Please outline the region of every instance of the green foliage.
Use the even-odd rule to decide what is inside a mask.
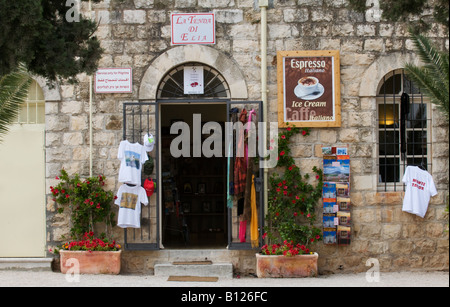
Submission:
[[[97,24],[89,19],[79,16],[79,22],[69,22],[66,17],[66,12],[70,15],[74,9],[70,5],[66,6],[66,0],[22,0],[18,1],[0,0],[0,28],[2,32],[0,39],[0,75],[8,74],[16,68],[20,62],[24,63],[32,73],[42,76],[53,82],[59,79],[66,79],[70,82],[75,82],[75,76],[80,73],[92,74],[96,71],[98,62],[102,53],[99,40],[93,35],[97,28]],[[101,0],[93,0],[94,3]]]
[[[361,13],[365,12],[366,8],[366,0],[348,0],[349,6],[349,8],[358,12],[362,12]]]
[[[306,246],[321,239],[321,229],[314,227],[316,206],[322,195],[322,171],[314,166],[313,170],[316,181],[314,185],[309,183],[310,178],[309,174],[302,175],[294,160],[291,155],[290,140],[293,135],[300,133],[305,136],[309,134],[309,129],[302,129],[295,127],[289,127],[284,131],[280,132],[278,136],[278,152],[279,154],[278,167],[285,170],[283,174],[273,173],[269,179],[268,210],[266,220],[268,223],[266,230],[266,234],[271,242],[293,242],[294,245],[299,244]]]
[[[381,0],[380,3],[380,7],[383,11],[383,17],[389,20],[396,21],[406,21],[410,14],[416,16],[421,14],[426,7],[427,3],[427,0]]]
[[[432,103],[436,105],[445,116],[448,123],[449,117],[449,53],[440,52],[432,45],[430,40],[422,35],[414,33],[410,29],[410,33],[415,46],[416,51],[424,65],[425,66],[419,67],[409,63],[405,65],[405,70],[409,78],[416,83],[426,95],[430,98]]]
[[[435,8],[434,17],[436,21],[445,26],[446,26],[448,30],[449,24],[449,4],[448,0],[438,0]]]
[[[103,176],[92,177],[82,180],[77,173],[71,178],[63,168],[60,176],[55,179],[61,180],[58,185],[50,188],[55,203],[59,204],[58,213],[62,213],[66,208],[70,210],[71,234],[72,238],[81,238],[87,232],[94,232],[94,225],[98,223],[104,223],[107,229],[115,226],[114,218],[115,214],[112,211],[111,205],[112,205],[115,197],[113,192],[104,190],[103,186],[105,185]]]
[[[436,21],[448,28],[449,24],[449,4],[448,0],[437,0],[432,2],[425,0],[379,0],[381,10],[383,10],[382,17],[390,21],[405,21],[412,16],[421,17],[421,14],[427,9],[433,9],[433,16]],[[348,0],[349,8],[359,12],[364,12],[371,7],[366,6],[366,0]],[[414,21],[415,27],[419,28],[422,30],[428,29],[430,25],[421,19]]]
[[[0,144],[2,141],[2,135],[5,135],[9,129],[8,127],[16,120],[22,104],[25,100],[28,94],[28,90],[32,80],[23,65],[19,65],[17,69],[9,74],[5,75],[0,78]]]

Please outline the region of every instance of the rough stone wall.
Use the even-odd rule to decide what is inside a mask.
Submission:
[[[402,192],[377,192],[377,123],[376,88],[384,75],[394,69],[403,67],[405,59],[417,62],[411,41],[407,36],[407,24],[390,22],[348,10],[345,0],[275,0],[268,14],[269,121],[277,121],[277,95],[276,52],[290,50],[339,50],[341,58],[341,94],[342,128],[313,128],[309,137],[297,137],[293,149],[297,164],[304,173],[321,164],[321,145],[349,144],[351,161],[351,188],[353,232],[351,245],[346,247],[318,245],[320,273],[365,271],[367,258],[378,258],[382,271],[411,270],[435,270],[448,269],[449,246],[445,205],[448,200],[448,126],[437,111],[433,111],[432,132],[432,173],[439,192],[432,200],[426,217],[422,219],[401,211]],[[170,12],[216,12],[217,44],[212,47],[231,59],[241,70],[244,75],[250,100],[260,100],[260,13],[253,0],[106,0],[93,6],[92,16],[100,23],[97,34],[105,51],[99,67],[133,67],[133,94],[110,94],[94,95],[93,114],[94,174],[102,173],[107,177],[108,187],[114,190],[118,188],[117,178],[119,163],[116,158],[118,145],[122,137],[122,102],[138,100],[141,81],[147,69],[160,55],[174,47],[170,47]],[[89,174],[89,76],[81,75],[79,85],[59,85],[61,100],[46,102],[46,156],[47,186],[55,184],[54,178],[62,167],[72,173]],[[50,247],[59,242],[61,234],[67,234],[67,218],[56,213],[50,195],[47,202],[48,242]],[[442,50],[449,50],[448,36],[440,25],[433,23],[428,34]],[[136,253],[125,260],[129,272],[147,271],[137,264],[147,253]],[[255,269],[250,258],[242,271]],[[83,4],[84,13],[88,15],[87,6]]]

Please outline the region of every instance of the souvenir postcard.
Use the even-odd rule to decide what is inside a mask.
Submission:
[[[349,212],[351,208],[351,202],[350,198],[342,197],[337,197],[336,203],[338,208],[338,211],[344,211]]]
[[[338,211],[338,207],[335,201],[330,202],[326,201],[324,201],[323,204],[323,213],[336,213]]]
[[[323,232],[323,243],[326,244],[336,244],[336,228],[325,228]]]
[[[331,182],[324,182],[323,185],[323,190],[322,190],[324,202],[327,199],[336,199],[337,196],[336,191],[336,184]]]
[[[325,155],[331,155],[332,153],[332,147],[322,147],[322,154]]]
[[[348,155],[348,148],[346,147],[337,147],[336,150],[336,155]]]
[[[339,223],[340,226],[350,226],[351,224],[351,213],[349,212],[339,211],[338,213],[337,211],[337,216]]]
[[[339,245],[349,245],[351,241],[351,227],[345,226],[338,226],[337,229],[337,240]]]
[[[349,183],[336,183],[336,189],[337,197],[349,197]]]
[[[337,224],[335,218],[336,220],[336,214],[334,213],[324,213],[323,216],[323,227],[326,228],[335,227]]]
[[[324,181],[339,182],[349,182],[350,170],[350,159],[339,159],[339,157],[348,157],[346,156],[339,156],[335,159],[328,159],[332,156],[328,156],[323,159],[323,169]]]

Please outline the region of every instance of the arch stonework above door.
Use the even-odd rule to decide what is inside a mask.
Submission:
[[[150,65],[145,73],[140,85],[139,94],[139,100],[155,100],[157,96],[157,91],[159,83],[166,73],[174,67],[184,63],[195,62],[203,63],[213,67],[223,75],[229,85],[232,99],[248,99],[248,91],[244,76],[236,63],[227,56],[216,49],[207,46],[199,45],[187,45],[173,48],[160,55]]]

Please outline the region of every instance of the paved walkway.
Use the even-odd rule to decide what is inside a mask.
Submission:
[[[389,273],[380,272],[379,281],[373,280],[375,276],[370,276],[372,283],[366,277],[366,273],[352,274],[339,274],[320,276],[316,278],[296,279],[261,279],[249,277],[226,279],[220,279],[216,282],[179,282],[167,281],[167,277],[160,277],[140,275],[118,275],[114,276],[104,275],[79,275],[79,281],[74,275],[68,276],[61,273],[51,272],[38,272],[7,270],[0,270],[0,287],[117,287],[255,287],[259,288],[272,287],[449,287],[449,272],[411,272]]]

